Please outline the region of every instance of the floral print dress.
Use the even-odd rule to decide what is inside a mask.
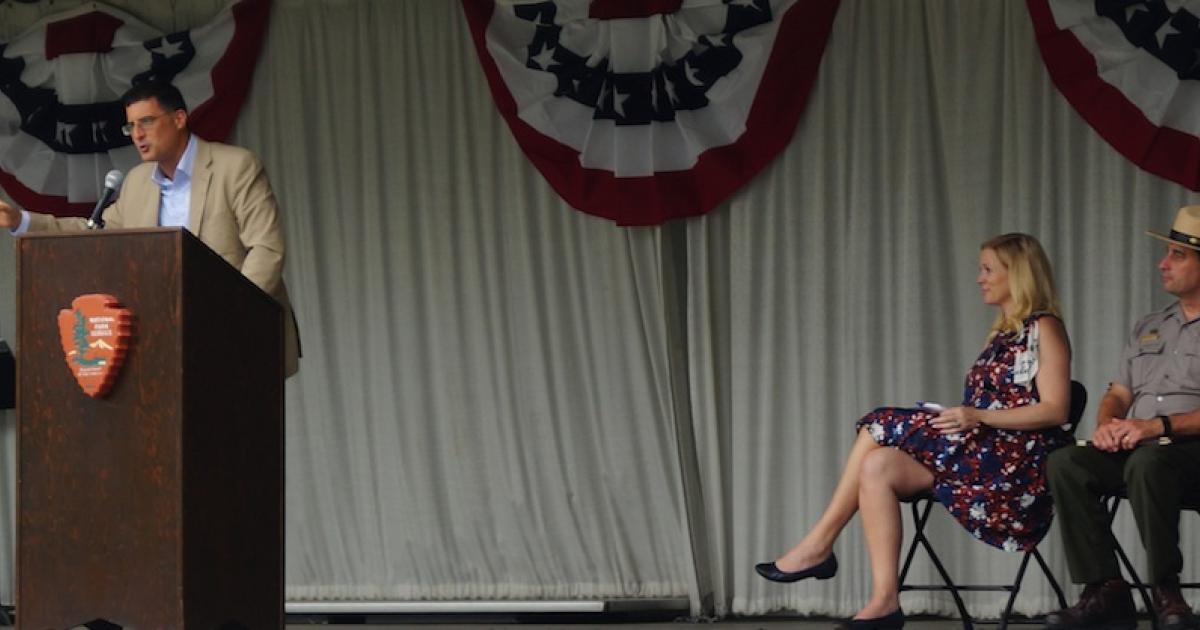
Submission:
[[[1053,512],[1045,476],[1046,461],[1051,451],[1069,443],[1071,438],[1061,427],[1033,431],[1000,429],[982,425],[963,433],[943,435],[928,422],[938,414],[922,409],[886,407],[876,409],[859,420],[855,429],[866,428],[878,444],[902,449],[934,473],[933,494],[974,537],[1008,552],[1032,549],[1048,532]],[[997,334],[974,362],[965,379],[963,405],[983,409],[1006,409],[1037,403],[1039,399],[1033,377],[1037,366],[1014,369],[1018,362],[1036,357],[1039,313],[1028,317],[1020,331]]]

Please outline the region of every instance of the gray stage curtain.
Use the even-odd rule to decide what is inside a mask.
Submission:
[[[1141,234],[1146,227],[1168,227],[1177,207],[1196,197],[1182,188],[1142,172],[1111,149],[1070,109],[1046,75],[1023,2],[843,2],[806,118],[786,153],[731,202],[730,209],[689,223],[692,384],[707,474],[725,485],[707,484],[710,524],[726,532],[711,549],[712,561],[727,578],[719,597],[732,611],[754,613],[790,609],[850,615],[869,593],[868,560],[856,520],[835,548],[847,573],[844,579],[785,589],[760,580],[748,567],[790,547],[817,518],[835,484],[838,462],[853,440],[853,422],[878,405],[912,405],[917,400],[961,401],[963,374],[981,348],[994,312],[981,303],[975,281],[979,243],[1000,232],[1023,231],[1039,236],[1055,267],[1074,350],[1073,375],[1088,387],[1093,399],[1082,434],[1091,432],[1095,406],[1113,372],[1130,324],[1142,313],[1167,303],[1153,268],[1163,245]],[[979,544],[940,509],[931,524],[953,575],[972,581],[1002,582],[1014,576],[1019,557]],[[1049,586],[1032,575],[1018,608],[1037,612],[1056,608]],[[952,610],[947,596],[911,594],[901,599],[910,612]],[[980,614],[1000,613],[1007,594],[980,593],[967,599]],[[1064,582],[1068,576],[1054,530],[1043,549]],[[915,583],[938,581],[929,564],[917,564]],[[1138,548],[1134,528],[1122,526],[1127,548]]]
[[[261,154],[282,203],[289,248],[286,275],[300,320],[305,354],[300,374],[287,384],[287,597],[314,601],[688,597],[695,613],[852,613],[868,595],[869,573],[856,520],[836,546],[844,567],[838,580],[783,588],[755,577],[751,565],[781,553],[814,522],[831,490],[858,416],[877,405],[960,398],[961,376],[980,347],[991,317],[973,284],[979,242],[1001,231],[1026,230],[1041,238],[1056,266],[1075,352],[1073,373],[1099,398],[1129,326],[1140,313],[1166,303],[1152,267],[1162,248],[1140,231],[1168,226],[1175,208],[1196,196],[1127,164],[1079,119],[1047,80],[1023,2],[1012,0],[843,1],[809,107],[789,148],[753,182],[709,216],[658,228],[625,229],[568,209],[526,160],[493,106],[458,3],[447,0],[276,0],[268,40],[233,141]],[[1001,580],[1015,571],[1017,556],[994,551],[970,538],[942,512],[932,525],[957,577]],[[12,601],[14,420],[9,413],[0,428],[0,601]],[[164,4],[130,0],[113,3],[166,30],[202,24],[221,5],[213,0]],[[52,6],[0,4],[0,39],[10,38],[41,14],[77,3],[61,0]],[[11,239],[0,237],[0,335],[13,337]],[[1018,608],[1031,614],[1053,607],[1048,587],[1033,575]],[[909,611],[953,612],[948,597],[911,595],[902,600]],[[1067,575],[1055,533],[1042,545],[1060,579]],[[987,594],[969,600],[980,615],[998,612],[1002,596]],[[1200,526],[1185,516],[1186,557],[1196,557]],[[1130,551],[1138,548],[1134,526],[1123,517],[1118,528]],[[922,562],[915,579],[933,579]]]

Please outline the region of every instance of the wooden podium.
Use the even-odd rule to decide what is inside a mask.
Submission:
[[[17,621],[19,630],[67,629],[98,619],[137,630],[180,628],[204,630],[279,629],[283,627],[283,375],[282,313],[277,303],[187,231],[176,229],[28,235],[18,239],[18,429]],[[134,332],[123,369],[106,397],[92,399],[82,391],[66,361],[56,318],[80,294],[111,294],[133,313]]]

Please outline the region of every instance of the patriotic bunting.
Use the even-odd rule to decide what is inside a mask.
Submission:
[[[496,103],[525,153],[554,188],[572,207],[628,225],[652,225],[674,218],[706,213],[751,179],[788,144],[806,104],[839,3],[834,0],[462,0],[476,47]]]
[[[1052,80],[1074,108],[1108,143],[1141,168],[1194,190],[1200,190],[1200,81],[1200,3],[1193,0],[1026,0],[1043,58]]]
[[[189,107],[191,129],[208,140],[224,140],[230,132],[246,95],[265,33],[270,0],[241,0],[230,5],[207,25],[188,31],[164,35],[123,12],[93,1],[43,20],[13,41],[0,43],[0,184],[14,201],[27,208],[63,216],[86,216],[102,193],[104,174],[114,168],[125,172],[140,161],[130,141],[119,131],[126,118],[119,97],[133,84],[149,80],[168,80],[180,89]]]

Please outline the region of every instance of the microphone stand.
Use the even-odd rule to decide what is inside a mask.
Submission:
[[[102,217],[104,210],[114,202],[112,191],[106,189],[106,194],[98,203],[91,216],[86,223],[86,227],[90,230],[101,229],[105,229],[105,222]]]

